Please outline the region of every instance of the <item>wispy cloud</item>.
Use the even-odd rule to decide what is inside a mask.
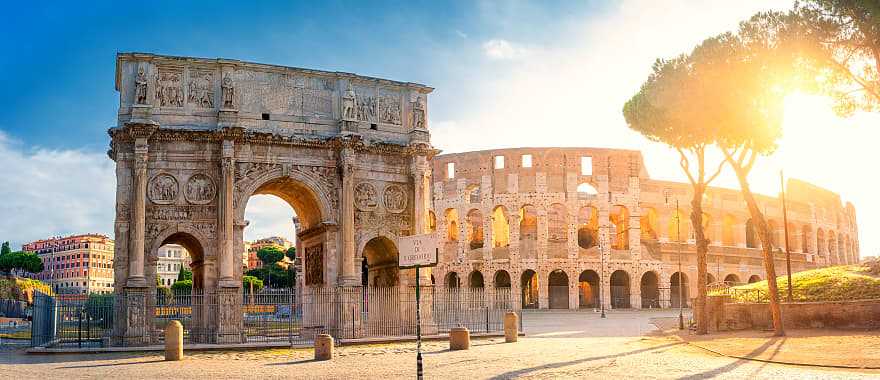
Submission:
[[[482,48],[485,56],[491,59],[498,60],[513,60],[525,58],[530,55],[532,50],[524,46],[502,39],[491,39],[482,44]]]
[[[114,164],[105,153],[76,150],[51,150],[27,147],[0,131],[0,180],[0,239],[12,241],[14,248],[25,242],[55,235],[92,232],[112,235],[115,193],[115,179]]]

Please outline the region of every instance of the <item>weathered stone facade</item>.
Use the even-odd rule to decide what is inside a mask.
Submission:
[[[696,249],[690,226],[691,185],[650,179],[638,151],[583,148],[516,148],[441,155],[434,158],[434,204],[428,224],[441,236],[440,264],[434,271],[435,281],[446,286],[510,286],[518,290],[523,307],[562,308],[596,307],[598,300],[598,280],[602,276],[603,302],[606,307],[666,307],[678,304],[678,248],[681,248],[683,300],[696,295]],[[858,261],[858,235],[854,205],[842,205],[839,195],[794,179],[786,185],[792,271]],[[750,215],[738,190],[709,188],[704,204],[705,224],[709,241],[708,281],[749,282],[765,278],[759,242],[749,224]],[[777,273],[785,274],[782,202],[776,197],[758,196],[758,202],[766,213],[777,249],[776,260]],[[675,230],[675,200],[679,200],[680,231]],[[680,232],[682,244],[675,243]]]
[[[117,165],[115,290],[131,301],[119,307],[117,336],[149,338],[149,303],[136,298],[155,293],[157,249],[166,244],[180,244],[191,253],[195,288],[219,297],[233,309],[206,316],[205,325],[224,337],[235,336],[236,325],[241,325],[240,303],[233,302],[241,286],[244,218],[248,197],[257,194],[272,194],[290,203],[299,218],[297,249],[304,254],[304,275],[297,280],[308,286],[352,286],[361,284],[361,262],[366,259],[377,267],[397,260],[396,237],[423,231],[426,213],[430,203],[430,159],[438,152],[431,147],[426,121],[428,86],[340,73],[292,68],[221,59],[205,59],[126,53],[117,56],[116,87],[120,95],[118,125],[108,131],[112,139],[109,155]],[[401,285],[413,277],[393,274]]]

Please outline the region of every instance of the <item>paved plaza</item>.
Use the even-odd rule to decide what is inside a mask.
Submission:
[[[551,378],[778,378],[880,378],[880,371],[831,369],[815,367],[784,365],[722,357],[683,343],[676,338],[660,334],[651,323],[651,319],[676,317],[674,311],[646,312],[611,312],[604,321],[592,312],[542,312],[525,313],[524,325],[528,335],[515,344],[504,344],[503,338],[475,339],[470,350],[451,352],[446,341],[432,341],[424,344],[426,378],[458,379]],[[49,356],[24,354],[18,349],[6,349],[0,356],[0,372],[7,378],[62,378],[67,379],[90,378],[359,378],[413,378],[415,374],[415,343],[393,343],[385,344],[336,347],[337,358],[329,362],[315,362],[309,349],[276,349],[241,351],[189,352],[182,362],[164,362],[161,353],[74,354]]]

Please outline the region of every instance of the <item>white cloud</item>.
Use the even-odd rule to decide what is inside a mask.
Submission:
[[[531,54],[532,50],[524,46],[502,39],[491,39],[482,44],[482,48],[484,55],[489,58],[495,60],[515,60],[525,58]]]
[[[244,232],[244,241],[250,241],[273,236],[280,236],[292,242],[295,242],[295,229],[292,219],[295,214],[294,211],[288,203],[277,197],[269,195],[256,195],[249,198],[245,212],[245,218],[249,223]]]
[[[15,249],[19,249],[22,243],[52,236],[79,233],[103,233],[112,237],[114,213],[115,187],[114,163],[102,152],[93,152],[78,150],[52,150],[37,148],[29,149],[0,131],[0,157],[3,163],[0,168],[0,239],[11,241]]]
[[[463,39],[467,39],[468,38],[468,34],[460,30],[456,29],[454,31],[456,35]]]

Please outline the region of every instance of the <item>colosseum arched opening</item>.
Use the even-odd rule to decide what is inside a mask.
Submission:
[[[585,270],[580,273],[578,280],[579,298],[579,308],[595,308],[599,307],[599,288],[600,290],[599,282],[600,282],[598,273],[592,270]]]
[[[641,305],[642,308],[660,308],[660,301],[659,278],[656,272],[652,271],[648,271],[643,274],[640,283]]]
[[[615,309],[622,308],[630,308],[630,276],[626,271],[620,270],[616,270],[611,274],[610,281],[611,307]]]
[[[549,274],[548,279],[548,284],[549,306],[552,309],[569,309],[569,279],[567,274],[561,269],[556,269]]]

